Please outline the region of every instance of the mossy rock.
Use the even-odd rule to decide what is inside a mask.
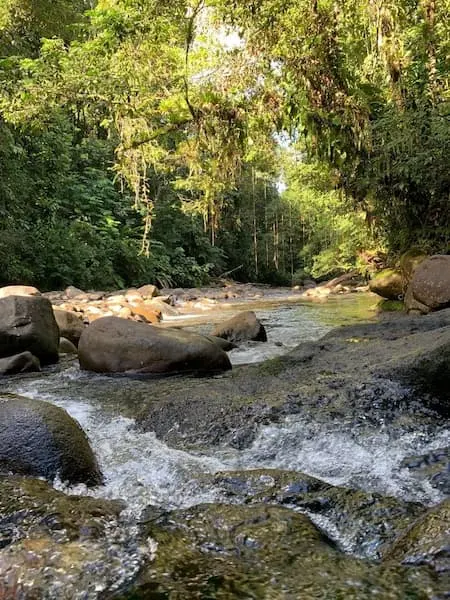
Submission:
[[[415,270],[428,256],[424,251],[419,248],[412,248],[400,256],[399,267],[400,271],[406,283],[410,282]]]
[[[286,508],[264,505],[241,506],[217,504],[195,506],[189,509],[164,513],[151,509],[146,513],[145,534],[157,544],[155,560],[144,568],[133,586],[117,597],[130,600],[154,600],[161,599],[180,600],[202,599],[215,600],[251,599],[258,600],[276,599],[329,600],[371,600],[375,597],[388,600],[429,599],[429,591],[440,592],[426,569],[412,571],[402,567],[382,566],[345,555],[313,524],[307,516]]]
[[[215,488],[220,490],[223,496],[231,501],[237,501],[248,504],[267,503],[284,506],[294,506],[299,509],[306,510],[311,514],[326,517],[338,531],[343,534],[356,553],[372,557],[380,557],[382,546],[392,541],[410,526],[425,510],[422,504],[403,501],[375,493],[332,485],[303,473],[273,469],[258,469],[249,471],[222,472],[211,476]]]
[[[375,275],[369,283],[369,290],[378,295],[389,300],[397,300],[404,294],[405,288],[403,277],[399,271],[392,269],[384,269]]]
[[[123,507],[123,503],[79,496],[68,496],[50,487],[48,483],[39,479],[15,476],[0,476],[0,548],[29,536],[30,534],[54,537],[59,543],[81,538],[97,538],[106,522],[117,517]]]
[[[22,477],[0,476],[0,598],[30,600],[69,598],[97,598],[98,591],[106,588],[114,582],[120,582],[127,561],[124,543],[119,540],[119,514],[123,508],[123,503],[78,496],[68,496],[55,490],[42,480]],[[110,537],[113,530],[117,531],[114,538]]]
[[[441,503],[428,511],[413,523],[385,552],[385,559],[399,561],[409,565],[428,565],[434,569],[442,576],[446,576],[450,582],[450,498]]]
[[[0,397],[0,472],[43,477],[51,481],[57,477],[72,484],[83,483],[90,485],[99,485],[102,481],[102,476],[86,435],[80,426],[65,410],[50,403],[10,394]]]

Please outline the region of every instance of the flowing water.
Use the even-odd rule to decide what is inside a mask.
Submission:
[[[140,400],[152,393],[152,380],[118,379],[81,372],[73,361],[56,370],[39,376],[13,378],[6,389],[26,396],[46,400],[66,409],[81,425],[90,439],[105,477],[105,485],[91,491],[79,486],[68,489],[59,483],[60,488],[74,494],[89,494],[105,498],[121,498],[127,502],[126,512],[131,527],[146,506],[150,504],[166,508],[188,507],[198,503],[221,501],[221,493],[203,474],[229,470],[245,470],[264,467],[301,471],[334,484],[351,486],[430,504],[438,502],[444,494],[402,466],[404,457],[429,453],[449,444],[450,430],[441,426],[431,440],[426,425],[392,435],[388,425],[384,428],[368,425],[360,430],[341,423],[317,423],[311,416],[291,415],[280,423],[262,427],[251,446],[243,450],[228,448],[214,448],[202,453],[168,447],[151,432],[143,433],[136,429],[132,412],[123,410],[126,405],[139,405]],[[255,310],[265,324],[269,339],[267,344],[250,343],[232,352],[231,359],[234,364],[259,361],[284,353],[300,342],[319,338],[336,325],[349,323],[372,316],[369,309],[373,302],[362,297],[321,305],[259,305]],[[179,323],[199,331],[207,330],[206,322],[219,321],[230,316],[229,310],[194,319],[186,318]],[[322,520],[321,525],[335,537],[340,535],[345,548],[344,534],[335,531],[333,524]]]
[[[42,377],[17,380],[9,389],[25,396],[46,400],[64,408],[80,423],[89,436],[106,478],[106,485],[94,491],[97,496],[125,499],[130,512],[136,515],[149,503],[174,508],[218,499],[215,490],[198,484],[201,474],[227,470],[267,467],[302,471],[337,485],[351,485],[413,500],[432,503],[439,499],[439,493],[426,482],[420,483],[401,464],[405,456],[425,454],[449,444],[449,430],[443,429],[430,441],[425,426],[392,438],[388,426],[384,429],[366,427],[360,431],[339,423],[318,424],[308,416],[292,415],[280,424],[262,427],[252,446],[241,451],[228,448],[218,448],[203,455],[168,447],[152,433],[142,433],[134,428],[134,419],[123,415],[123,406],[129,402],[138,405],[141,398],[151,393],[152,380],[116,379],[82,372],[72,362],[66,369]],[[370,315],[371,299],[350,297],[334,304],[256,307],[258,315],[266,326],[269,340],[268,344],[248,343],[230,353],[233,364],[255,362],[284,353],[302,341],[318,339],[334,326],[354,322]],[[195,326],[187,319],[180,323],[202,332],[210,329],[210,322],[228,318],[229,312],[197,317]],[[77,491],[87,492],[81,485]]]

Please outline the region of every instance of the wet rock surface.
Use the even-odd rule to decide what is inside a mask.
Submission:
[[[0,490],[0,539],[6,542],[0,553],[0,591],[19,575],[30,600],[35,586],[39,598],[62,598],[64,589],[70,599],[191,599],[232,600],[240,598],[293,600],[346,599],[443,600],[448,597],[448,502],[441,502],[447,492],[449,468],[447,402],[444,385],[436,385],[435,363],[444,374],[450,311],[444,310],[425,317],[388,316],[375,323],[346,326],[315,342],[305,342],[280,358],[213,376],[193,377],[185,374],[162,378],[110,377],[79,371],[76,361],[65,357],[61,366],[8,379],[5,388],[47,398],[74,413],[93,441],[105,474],[105,486],[89,491],[97,496],[127,499],[127,508],[121,517],[104,513],[86,505],[87,537],[69,515],[79,515],[72,502],[57,507],[51,499],[39,500],[39,492],[5,491],[13,500],[8,513],[3,513]],[[42,512],[16,538],[11,533],[11,522],[21,524],[21,497],[32,496]],[[421,369],[421,380],[411,374],[431,355],[437,359]]]
[[[294,508],[306,512],[314,517],[325,518],[332,524],[341,539],[346,539],[346,549],[361,556],[372,558],[382,557],[383,548],[408,528],[418,516],[423,514],[426,509],[419,503],[406,502],[380,494],[331,485],[323,481],[303,473],[270,469],[259,469],[251,471],[241,471],[218,473],[212,477],[212,483],[228,501],[243,504],[272,504]]]
[[[135,575],[143,554],[127,531],[121,527],[120,513],[123,508],[123,503],[78,496],[68,496],[51,488],[45,481],[29,478],[0,476],[0,598],[25,600],[97,598],[106,590],[111,590],[123,584],[127,577]]]
[[[378,323],[353,325],[336,329],[319,341],[301,344],[284,356],[256,365],[235,368],[232,373],[212,378],[191,380],[188,385],[174,380],[169,387],[156,381],[153,387],[156,393],[151,402],[139,408],[138,421],[143,430],[151,430],[170,443],[215,444],[226,443],[241,449],[252,444],[259,426],[278,422],[291,414],[312,416],[317,421],[339,421],[348,427],[400,422],[401,428],[412,427],[419,420],[436,423],[436,411],[445,416],[449,408],[447,379],[450,372],[448,353],[450,330],[450,309],[427,316],[421,317],[394,316]]]
[[[428,599],[444,590],[439,582],[433,580],[426,568],[413,570],[395,565],[379,565],[345,555],[337,549],[331,540],[313,524],[308,517],[285,508],[258,504],[251,506],[238,506],[214,504],[197,506],[190,509],[162,514],[150,509],[143,518],[145,534],[157,542],[158,548],[154,561],[143,569],[136,583],[126,592],[116,597],[131,599],[170,598],[187,600],[197,598],[226,599],[245,598],[264,599],[271,598],[288,599],[301,598],[305,600],[342,598],[360,600],[376,597],[403,600],[407,598]]]
[[[66,411],[49,403],[13,395],[0,396],[0,472],[40,476],[52,481],[58,476],[64,481],[94,485],[101,483],[102,478],[98,465],[87,438],[80,426]]]
[[[446,582],[450,591],[450,499],[448,499],[428,511],[414,522],[385,552],[385,558],[396,560],[408,565],[426,565],[432,568]]]

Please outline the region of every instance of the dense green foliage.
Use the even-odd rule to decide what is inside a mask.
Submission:
[[[237,278],[279,283],[300,282],[305,276],[326,277],[362,265],[367,254],[388,251],[393,257],[414,244],[426,251],[448,251],[450,221],[450,125],[448,71],[450,28],[450,0],[345,0],[337,3],[330,0],[175,1],[139,0],[6,0],[0,8],[0,283],[29,282],[48,289],[73,284],[85,288],[109,288],[155,281],[163,285],[194,285],[231,270]]]

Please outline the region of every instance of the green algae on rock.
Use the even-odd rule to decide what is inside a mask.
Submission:
[[[149,509],[144,526],[145,533],[158,543],[155,560],[143,568],[134,585],[115,598],[131,600],[153,600],[166,598],[172,600],[192,600],[196,599],[221,600],[247,599],[308,600],[371,600],[375,597],[385,600],[430,600],[430,592],[436,594],[442,591],[430,575],[427,568],[411,570],[406,567],[381,565],[345,555],[304,515],[286,508],[263,505],[242,506],[210,504],[162,514]]]
[[[128,530],[122,527],[119,515],[124,506],[122,502],[103,500],[78,496],[68,496],[55,490],[42,480],[20,477],[0,476],[0,597],[7,599],[35,600],[52,599],[98,598],[106,590],[115,589],[136,573],[144,553],[132,539]]]

